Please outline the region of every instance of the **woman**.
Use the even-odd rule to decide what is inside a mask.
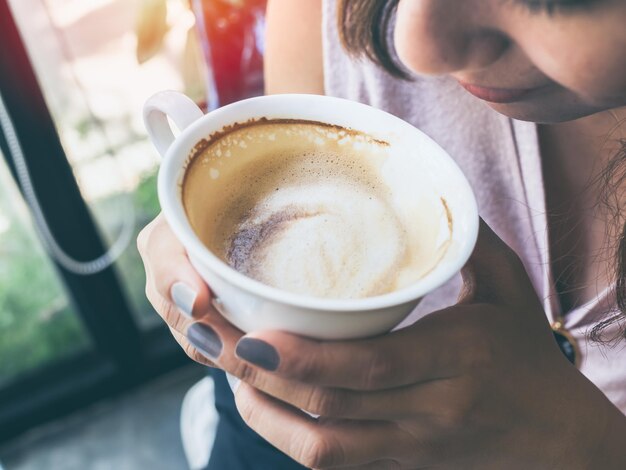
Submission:
[[[267,93],[324,93],[363,101],[397,114],[428,133],[455,158],[474,186],[484,220],[477,247],[462,276],[425,299],[406,328],[369,340],[331,343],[312,341],[277,332],[262,332],[243,336],[211,309],[208,289],[191,267],[182,249],[160,217],[146,228],[138,241],[149,275],[147,294],[189,356],[201,362],[212,364],[244,380],[234,393],[237,407],[246,423],[268,442],[304,466],[316,468],[403,469],[424,468],[477,469],[626,469],[626,357],[623,325],[626,290],[626,242],[622,236],[626,134],[626,2],[616,0],[275,0],[269,3],[266,66]],[[219,432],[213,468],[302,468],[244,430],[239,445],[219,438],[237,427],[235,413],[227,415],[232,424]],[[217,397],[222,412],[228,414],[230,397],[222,390]],[[317,421],[299,409],[326,417]],[[559,332],[560,350],[550,325]]]

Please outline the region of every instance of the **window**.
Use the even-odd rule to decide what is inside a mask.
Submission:
[[[46,366],[50,363],[90,347],[90,339],[69,300],[51,262],[47,257],[32,227],[29,213],[3,159],[0,163],[0,359],[0,388],[11,382],[28,371]]]
[[[133,240],[140,229],[159,212],[155,181],[159,162],[158,155],[148,140],[142,121],[141,110],[146,99],[158,91],[168,89],[181,90],[203,103],[205,84],[203,63],[194,26],[194,17],[185,0],[172,0],[161,2],[165,9],[156,7],[160,2],[130,2],[123,0],[9,0],[10,4],[67,156],[84,198],[101,234],[110,245],[127,224],[132,224],[134,229]],[[116,266],[121,283],[136,319],[144,329],[160,322],[145,299],[143,266],[132,241]]]
[[[144,297],[144,271],[135,247],[134,236],[159,210],[154,182],[159,158],[146,137],[141,120],[141,104],[154,92],[169,88],[187,92],[201,102],[205,88],[201,56],[193,32],[194,17],[183,0],[167,0],[166,16],[156,16],[164,21],[161,39],[143,44],[144,50],[138,52],[137,3],[118,0],[0,0],[0,92],[25,158],[40,205],[57,244],[73,257],[85,261],[101,255],[130,222],[133,232],[128,246],[113,266],[88,277],[67,270],[45,252],[17,183],[19,179],[5,132],[0,132],[0,361],[0,441],[13,437],[16,433],[189,362]]]

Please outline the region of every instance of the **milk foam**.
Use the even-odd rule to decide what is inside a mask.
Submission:
[[[235,269],[262,282],[295,293],[332,298],[359,298],[377,295],[393,290],[395,276],[402,267],[406,246],[404,230],[385,200],[372,196],[371,192],[340,182],[336,184],[322,183],[281,189],[261,200],[244,221],[237,227],[237,231],[231,239],[227,259]]]
[[[400,217],[390,190],[381,179],[379,170],[388,156],[386,147],[361,134],[313,123],[268,121],[245,126],[221,137],[200,150],[191,161],[183,186],[183,201],[192,227],[211,251],[238,271],[261,282],[290,292],[324,298],[363,298],[391,292],[419,279],[436,264],[440,256],[435,246],[421,245],[423,238],[432,245],[439,234],[431,229],[432,235],[423,236],[425,231],[414,226],[420,219]]]

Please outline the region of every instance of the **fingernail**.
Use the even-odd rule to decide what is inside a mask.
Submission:
[[[199,323],[195,323],[187,329],[187,337],[191,344],[200,352],[210,360],[216,360],[219,356],[222,350],[222,343],[216,332],[210,327],[204,324]]]
[[[237,342],[235,352],[238,357],[264,369],[271,371],[275,371],[278,367],[280,359],[276,349],[269,344],[261,340],[254,338],[248,338],[244,337]]]
[[[191,318],[192,316],[193,308],[197,295],[195,290],[183,282],[176,282],[171,288],[171,297],[181,313]]]

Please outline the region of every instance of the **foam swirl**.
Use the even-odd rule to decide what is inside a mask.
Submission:
[[[262,282],[294,293],[333,298],[359,298],[377,295],[393,290],[396,276],[402,265],[406,248],[405,233],[387,202],[369,192],[347,184],[315,184],[293,188],[282,188],[258,203],[238,226],[229,242],[227,257],[229,264],[239,271]]]

